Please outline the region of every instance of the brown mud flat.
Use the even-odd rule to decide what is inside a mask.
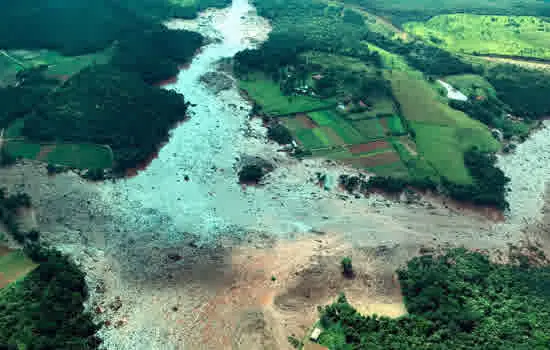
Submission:
[[[285,339],[290,335],[302,338],[319,317],[317,307],[333,303],[340,292],[344,292],[351,303],[364,313],[376,312],[380,315],[399,316],[405,312],[398,283],[391,268],[387,268],[373,260],[394,254],[390,252],[379,253],[374,249],[355,249],[334,235],[308,237],[297,241],[277,242],[267,248],[238,247],[232,250],[231,258],[233,279],[231,284],[224,286],[197,311],[200,331],[193,344],[202,349],[240,349],[244,350],[277,349],[292,349]],[[340,265],[341,257],[352,255],[355,273],[354,278],[346,278],[342,273]]]
[[[366,153],[379,149],[389,149],[392,147],[391,146],[387,141],[383,140],[378,140],[380,141],[376,141],[362,144],[354,145],[350,147],[349,146],[349,151],[353,154],[357,154]]]

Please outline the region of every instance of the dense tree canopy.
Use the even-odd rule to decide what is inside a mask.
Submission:
[[[439,256],[423,256],[414,258],[408,263],[407,268],[398,272],[408,314],[396,319],[374,316],[362,316],[341,296],[336,303],[321,309],[321,324],[327,330],[321,335],[320,342],[332,349],[441,349],[547,349],[550,341],[550,315],[547,311],[550,306],[550,268],[530,266],[525,256],[518,256],[507,265],[491,263],[485,255],[469,252],[463,249],[456,249]]]
[[[174,123],[185,118],[188,105],[181,94],[148,86],[136,74],[120,71],[109,65],[99,65],[85,69],[73,77],[41,103],[26,120],[22,134],[32,139],[47,141],[89,142],[110,145],[114,151],[116,167],[120,170],[135,166],[146,159],[168,136],[168,131]]]
[[[514,114],[527,119],[536,119],[550,115],[550,100],[548,97],[550,94],[550,75],[546,72],[530,70],[512,65],[506,65],[502,64],[488,70],[486,74],[488,80],[495,88],[497,92],[497,96],[511,107]]]
[[[89,314],[85,313],[83,304],[88,295],[83,273],[71,262],[64,256],[57,251],[41,249],[34,247],[32,255],[34,260],[40,265],[20,282],[14,283],[0,290],[0,344],[7,345],[13,345],[20,349],[26,349],[47,350],[51,349],[68,350],[86,350],[97,349],[99,341],[94,335],[99,327],[93,323]]]

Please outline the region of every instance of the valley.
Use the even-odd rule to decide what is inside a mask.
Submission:
[[[6,113],[1,148],[17,158],[15,164],[0,168],[0,182],[9,194],[25,192],[33,203],[22,209],[7,200],[2,209],[23,235],[39,230],[39,244],[55,248],[70,257],[69,274],[87,286],[87,295],[76,306],[98,325],[99,349],[292,349],[288,337],[305,341],[314,325],[324,328],[320,343],[331,349],[341,345],[342,330],[325,320],[317,307],[331,304],[349,311],[345,302],[334,303],[342,291],[350,305],[364,316],[376,314],[416,327],[406,314],[419,314],[407,287],[420,280],[411,264],[407,280],[401,271],[417,257],[441,257],[453,248],[464,247],[467,253],[450,253],[459,263],[485,270],[485,255],[507,272],[511,251],[549,253],[550,124],[544,118],[549,102],[513,99],[514,80],[535,84],[534,72],[497,63],[485,66],[417,38],[408,43],[369,28],[369,16],[378,27],[384,20],[362,12],[361,2],[342,7],[337,3],[314,2],[311,7],[292,0],[280,2],[236,0],[227,8],[211,9],[193,4],[201,13],[163,20],[167,32],[200,33],[202,46],[197,50],[194,34],[186,34],[185,65],[164,71],[178,74],[158,88],[145,67],[138,73],[125,64],[95,60],[120,49],[116,46],[74,60],[44,51],[33,57],[27,52],[6,52],[23,64],[35,66],[42,56],[51,64],[46,73],[70,75],[36,112],[13,120],[13,113]],[[0,293],[0,306],[14,310],[14,300],[44,269],[44,261],[33,263],[28,257],[30,237],[19,243],[8,234],[0,236],[0,283],[9,286]],[[256,184],[238,182],[243,167],[259,164],[263,175]],[[546,279],[544,259],[533,259],[532,273]],[[353,258],[353,279],[341,272],[342,257]],[[473,151],[487,156],[489,165],[471,167]],[[383,344],[383,327],[369,334],[371,344]],[[275,127],[286,129],[282,145],[271,138]],[[385,182],[386,190],[368,185],[373,177]],[[6,74],[16,79],[21,67],[10,67]],[[85,179],[89,171],[100,169],[102,177]],[[29,333],[12,339],[31,342]],[[300,14],[304,22],[291,21]],[[125,111],[141,111],[135,117]],[[546,305],[543,297],[534,305]]]

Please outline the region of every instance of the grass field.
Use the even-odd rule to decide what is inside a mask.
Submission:
[[[95,63],[100,64],[108,62],[112,55],[112,48],[92,54],[77,56],[64,56],[54,51],[48,50],[39,50],[35,51],[19,50],[2,51],[0,55],[0,76],[5,79],[14,78],[16,73],[21,70],[36,67],[40,65],[48,65],[47,75],[63,78],[66,78],[76,73],[86,67]]]
[[[6,254],[0,256],[0,289],[15,281],[23,277],[30,272],[35,269],[38,265],[28,258],[24,254],[21,250],[14,250],[16,251],[11,251]]]
[[[280,90],[279,85],[266,77],[259,75],[253,77],[249,77],[248,80],[240,80],[239,83],[240,88],[246,91],[250,98],[254,100],[262,109],[266,114],[276,116],[281,115],[285,115],[318,109],[327,108],[336,104],[336,99],[323,99],[307,96],[284,96]]]
[[[531,16],[496,16],[464,14],[439,15],[425,22],[411,22],[403,25],[407,32],[439,46],[447,50],[460,53],[477,54],[485,55],[490,54],[550,59],[550,23],[543,19]]]
[[[6,141],[5,147],[8,153],[15,157],[38,160],[48,163],[65,166],[78,169],[102,169],[111,168],[113,164],[113,156],[111,150],[106,146],[91,144],[43,144],[22,140]]]
[[[428,82],[405,73],[394,73],[391,77],[392,88],[395,96],[399,102],[404,115],[408,120],[434,124],[444,126],[487,130],[484,125],[477,121],[472,119],[462,112],[453,109],[444,103],[440,102],[441,98]]]
[[[463,162],[463,153],[474,145],[484,150],[497,151],[501,145],[494,139],[486,126],[477,121],[472,119],[464,113],[454,110],[440,100],[435,91],[427,82],[405,74],[393,74],[392,87],[405,117],[410,123],[416,134],[415,138],[418,152],[423,162],[427,163],[437,171],[439,175],[445,176],[451,180],[460,183],[471,183],[471,178]],[[413,170],[416,176],[425,172],[429,167],[422,165]]]
[[[382,138],[386,135],[384,129],[380,123],[378,119],[368,119],[364,120],[360,120],[352,122],[352,124],[355,128],[355,129],[359,131],[365,140],[369,140]]]
[[[353,126],[353,125],[334,112],[329,110],[321,111],[308,113],[309,117],[316,123],[320,126],[328,127],[334,131],[346,144],[350,144],[361,143],[367,139],[357,130]]]
[[[494,88],[486,79],[481,76],[472,74],[464,74],[462,75],[456,75],[445,77],[444,80],[455,88],[460,91],[467,96],[488,96],[489,94],[496,97],[496,92]]]

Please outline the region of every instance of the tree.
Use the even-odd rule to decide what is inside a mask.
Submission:
[[[351,257],[345,256],[341,261],[341,265],[343,270],[343,274],[348,277],[349,277],[353,276],[354,272],[353,270],[352,261]]]

